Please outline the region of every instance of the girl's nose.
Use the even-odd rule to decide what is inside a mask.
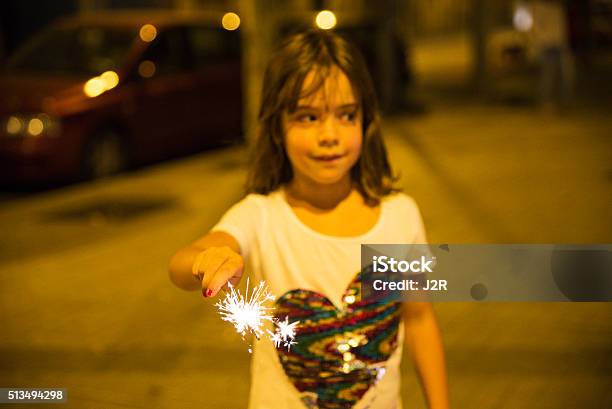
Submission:
[[[318,141],[319,145],[324,146],[330,146],[337,145],[338,143],[337,131],[335,126],[334,119],[332,115],[328,115],[326,119],[323,122],[322,126],[318,135]]]

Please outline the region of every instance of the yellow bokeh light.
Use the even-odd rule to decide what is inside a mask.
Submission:
[[[117,73],[113,71],[107,71],[100,75],[100,77],[104,83],[105,89],[105,90],[109,90],[115,87],[119,82],[119,77]]]
[[[348,344],[343,344],[345,343],[337,345],[337,348],[339,352],[344,353],[349,351],[350,347]]]
[[[359,340],[355,338],[350,338],[352,339],[348,340],[348,345],[351,347],[355,347],[359,346]]]
[[[99,77],[94,77],[86,82],[83,88],[85,94],[89,97],[95,97],[101,94],[105,91],[105,83],[103,79]]]
[[[148,60],[144,60],[139,64],[138,69],[139,75],[144,78],[148,78],[152,77],[155,73],[156,69],[156,66],[152,61]]]
[[[22,130],[23,125],[22,121],[18,118],[14,116],[12,116],[8,118],[6,125],[6,132],[11,135],[15,135],[21,132]]]
[[[41,134],[42,133],[44,129],[44,125],[42,120],[38,118],[33,118],[29,121],[27,130],[29,134],[33,136],[37,136]]]
[[[240,20],[239,16],[235,13],[231,12],[225,13],[222,19],[222,25],[224,29],[232,31],[237,29],[240,25]]]
[[[154,40],[155,39],[157,35],[157,31],[156,27],[150,24],[146,24],[141,27],[139,34],[141,39],[146,42],[150,42]]]
[[[337,22],[336,17],[334,13],[328,10],[323,10],[318,13],[315,20],[316,24],[319,28],[327,30],[333,28]]]
[[[84,93],[89,97],[94,97],[98,96],[107,91],[117,86],[119,82],[119,77],[117,73],[113,71],[107,71],[100,75],[101,76],[94,77],[89,80],[84,84],[83,89]]]

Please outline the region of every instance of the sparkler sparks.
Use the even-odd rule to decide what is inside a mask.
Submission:
[[[247,277],[245,297],[228,282],[229,292],[225,296],[223,300],[218,301],[215,305],[218,309],[222,320],[232,323],[237,331],[243,338],[248,334],[252,334],[259,340],[262,334],[264,333],[263,328],[265,321],[273,322],[276,328],[274,332],[266,330],[271,340],[277,348],[281,345],[290,349],[291,345],[298,343],[294,341],[296,327],[299,321],[289,323],[287,316],[284,321],[276,320],[272,314],[275,308],[265,306],[264,303],[275,300],[262,280],[257,287],[253,287],[249,296],[249,281]]]
[[[285,348],[286,347],[289,351],[291,346],[298,343],[294,341],[295,335],[295,330],[297,325],[300,321],[296,321],[291,323],[288,322],[288,317],[286,316],[284,321],[275,320],[276,328],[274,332],[267,330],[267,331],[270,336],[270,338],[277,348],[282,344]]]
[[[274,317],[270,314],[275,308],[263,306],[266,301],[275,300],[262,280],[258,286],[253,288],[249,297],[249,281],[247,278],[246,294],[246,298],[241,294],[228,282],[229,292],[224,299],[215,304],[221,315],[222,320],[227,321],[233,324],[237,332],[243,336],[249,333],[255,335],[258,340],[263,333],[264,320],[274,322]]]

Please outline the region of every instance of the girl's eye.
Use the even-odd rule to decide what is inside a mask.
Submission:
[[[314,114],[301,114],[297,116],[297,118],[298,122],[305,123],[311,123],[317,121],[318,117]]]
[[[345,121],[351,122],[355,122],[355,121],[357,117],[357,112],[353,111],[351,112],[346,112],[341,114],[341,119]]]

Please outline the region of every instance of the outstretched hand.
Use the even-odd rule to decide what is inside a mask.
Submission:
[[[204,297],[214,297],[220,290],[226,286],[228,282],[237,287],[244,269],[244,262],[242,256],[234,251],[228,246],[221,247],[210,247],[198,254],[194,262],[192,272],[195,279],[201,281],[202,287],[202,293]]]

